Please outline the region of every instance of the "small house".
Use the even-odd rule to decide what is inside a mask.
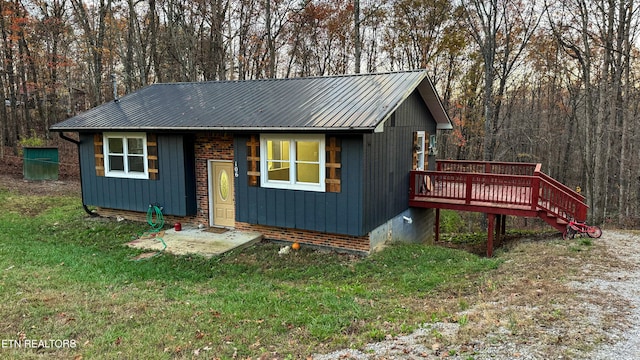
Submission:
[[[78,132],[83,204],[98,207],[101,215],[118,215],[127,218],[142,218],[151,204],[161,207],[165,217],[188,223],[256,231],[268,239],[297,242],[338,249],[368,253],[387,241],[425,241],[433,234],[434,212],[430,209],[409,207],[409,174],[411,170],[433,168],[435,164],[435,134],[438,129],[451,129],[452,125],[425,71],[414,71],[303,78],[154,84],[53,125],[52,132]]]

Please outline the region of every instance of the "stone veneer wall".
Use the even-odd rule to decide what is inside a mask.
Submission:
[[[284,228],[236,222],[236,229],[240,230],[253,231],[263,234],[265,239],[293,242],[297,242],[301,244],[309,244],[322,247],[327,247],[352,251],[369,253],[370,250],[369,237],[365,236],[360,237],[347,235],[331,234],[314,231]]]

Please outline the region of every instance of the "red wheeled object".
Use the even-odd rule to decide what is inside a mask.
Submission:
[[[570,239],[574,238],[576,234],[581,234],[579,235],[586,234],[591,238],[600,238],[602,234],[602,231],[600,227],[595,225],[588,225],[583,222],[577,222],[571,219],[563,233],[563,239]]]

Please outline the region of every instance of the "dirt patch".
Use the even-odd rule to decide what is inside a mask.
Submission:
[[[56,135],[46,142],[45,146],[50,147],[55,147],[58,149],[59,167],[59,179],[64,181],[79,180],[79,163],[77,145],[68,141],[61,139]],[[4,147],[4,157],[0,159],[0,174],[16,176],[22,177],[23,171],[23,159],[20,147],[16,149]]]
[[[13,192],[24,195],[44,196],[48,195],[61,196],[80,196],[80,182],[76,180],[39,181],[23,180],[21,173],[20,175],[0,173],[0,189],[4,189]]]
[[[56,137],[48,142],[46,146],[54,146],[58,148],[59,156],[59,180],[51,181],[32,181],[23,179],[23,160],[19,153],[14,152],[13,148],[5,147],[4,158],[0,159],[0,189],[4,189],[21,194],[41,196],[45,195],[68,196],[79,196],[81,191],[80,189],[78,155],[76,145],[60,139]]]

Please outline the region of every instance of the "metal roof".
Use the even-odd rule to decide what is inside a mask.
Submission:
[[[268,130],[301,131],[354,130],[371,131],[380,126],[411,93],[417,89],[436,121],[439,129],[451,129],[451,122],[424,70],[416,71],[301,78],[154,84],[127,95],[118,100],[103,104],[52,126],[52,131],[129,130]]]

